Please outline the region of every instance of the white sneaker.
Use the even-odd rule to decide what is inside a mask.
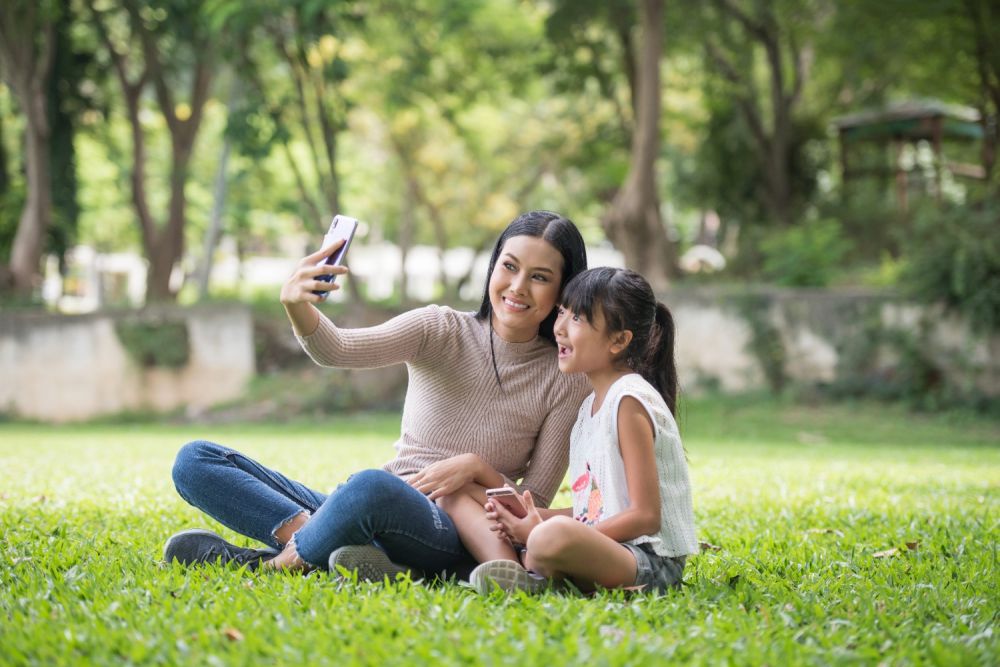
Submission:
[[[351,572],[357,571],[358,581],[383,582],[386,576],[391,581],[395,581],[397,574],[411,572],[408,568],[396,564],[391,561],[384,551],[373,545],[351,545],[337,549],[331,553],[328,563],[331,575],[342,576],[337,566]]]
[[[521,590],[532,593],[541,591],[550,587],[550,581],[546,578],[528,571],[517,562],[510,560],[493,560],[482,563],[473,570],[470,576],[470,584],[481,594],[486,595],[497,588],[507,592]]]

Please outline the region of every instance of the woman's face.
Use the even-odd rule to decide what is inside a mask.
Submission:
[[[509,342],[525,342],[531,340],[538,334],[539,326],[551,312],[558,301],[563,269],[563,258],[555,247],[543,239],[529,236],[515,236],[506,240],[491,274],[488,289],[493,313],[492,320],[494,329],[500,337]]]

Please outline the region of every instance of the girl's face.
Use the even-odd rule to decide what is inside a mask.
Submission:
[[[583,315],[578,315],[561,306],[553,329],[558,349],[559,369],[565,373],[584,373],[590,375],[615,371],[618,366],[616,358],[626,346],[631,337],[624,335],[630,332],[619,332],[610,336],[606,330],[606,323],[601,307],[594,308],[593,318],[590,322]]]
[[[555,306],[559,297],[564,259],[556,248],[543,239],[524,235],[509,238],[505,242],[490,277],[488,291],[493,313],[492,320],[494,329],[500,337],[509,342],[524,342],[532,340],[538,333],[539,327]]]

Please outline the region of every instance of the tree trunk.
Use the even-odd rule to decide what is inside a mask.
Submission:
[[[407,260],[412,247],[415,227],[414,212],[416,205],[416,185],[408,172],[406,186],[403,190],[402,206],[398,239],[400,254],[400,279],[399,283],[400,295],[400,303],[406,307],[410,302],[409,283],[407,269]]]
[[[12,245],[10,268],[15,290],[18,294],[29,295],[40,281],[40,263],[45,235],[52,221],[52,199],[49,163],[49,140],[45,109],[46,101],[40,90],[35,90],[31,92],[32,99],[27,107],[26,148],[26,167],[27,197]]]
[[[615,196],[602,221],[606,233],[616,248],[624,254],[626,265],[643,274],[655,289],[661,290],[667,287],[674,273],[677,257],[676,247],[669,239],[661,217],[657,192],[655,164],[659,152],[660,88],[660,61],[663,49],[663,0],[641,0],[640,21],[643,28],[641,51],[637,72],[637,116],[632,140],[630,166],[624,185]]]
[[[207,300],[214,255],[221,234],[223,213],[227,188],[227,179],[226,174],[231,147],[231,140],[227,137],[224,141],[215,180],[213,198],[213,205],[208,227],[206,231],[204,243],[204,258],[198,274],[198,301]]]
[[[48,120],[48,83],[55,55],[56,41],[53,17],[44,15],[44,9],[35,3],[0,2],[0,63],[27,120],[25,131],[27,197],[12,244],[10,263],[10,280],[16,293],[29,296],[40,281],[40,262],[44,246],[45,235],[52,221],[52,193],[50,171],[50,128]]]
[[[996,28],[994,13],[987,2],[979,0],[965,0],[965,12],[973,31],[974,40],[973,53],[977,66],[980,84],[981,97],[980,106],[983,141],[981,151],[981,162],[987,187],[995,194],[1000,194],[1000,180],[996,172],[997,151],[1000,146],[1000,46],[995,39],[1000,33]]]
[[[186,219],[186,203],[185,188],[190,160],[194,133],[184,133],[191,135],[174,138],[173,145],[167,224],[161,229],[152,233],[147,244],[148,264],[146,302],[169,301],[175,299],[176,291],[170,286],[170,277],[177,262],[183,255],[184,247],[184,230]]]
[[[786,226],[792,222],[792,197],[790,180],[792,129],[792,107],[799,93],[787,94],[782,57],[779,31],[773,28],[773,21],[764,21],[766,28],[763,32],[764,45],[770,67],[771,95],[771,104],[773,116],[773,133],[763,147],[766,151],[766,181],[768,185],[771,213],[781,225]],[[800,59],[800,54],[794,52],[790,55],[797,63]]]
[[[9,160],[6,148],[5,130],[3,122],[3,114],[0,112],[0,200],[6,195],[10,188],[11,181],[9,167]]]
[[[721,15],[735,20],[749,39],[764,49],[768,68],[770,103],[773,120],[769,128],[759,105],[752,72],[738,65],[724,55],[723,47],[709,39],[705,43],[708,56],[724,78],[736,87],[735,100],[750,130],[758,163],[763,172],[763,185],[762,202],[769,215],[780,225],[791,225],[795,216],[795,203],[792,190],[791,172],[794,110],[799,100],[811,66],[813,50],[808,45],[801,47],[789,36],[787,54],[792,63],[791,82],[787,81],[785,60],[781,32],[769,5],[765,3],[756,4],[756,14],[751,16],[730,0],[716,0],[712,2]]]

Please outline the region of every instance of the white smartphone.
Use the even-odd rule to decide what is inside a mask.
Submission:
[[[524,506],[521,502],[512,488],[508,487],[486,489],[486,494],[487,498],[500,504],[517,518],[524,518],[527,512]]]
[[[343,245],[335,252],[318,264],[318,266],[327,265],[340,266],[360,222],[353,218],[337,214],[333,219],[327,233],[324,238],[323,247],[327,247],[339,240],[344,240]],[[315,277],[317,280],[330,283],[332,285],[335,279],[334,275],[326,274]],[[325,300],[329,293],[329,290],[319,290],[312,292]]]

